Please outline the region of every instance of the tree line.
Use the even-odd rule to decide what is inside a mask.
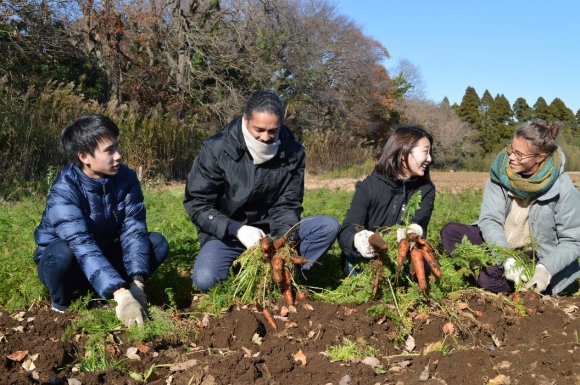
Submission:
[[[244,99],[255,89],[272,89],[286,102],[286,123],[307,148],[309,172],[320,172],[364,161],[376,155],[390,129],[400,124],[419,124],[434,135],[436,166],[442,168],[467,168],[491,150],[482,131],[480,100],[473,99],[475,110],[467,109],[467,101],[459,106],[429,101],[423,98],[420,71],[405,59],[388,71],[383,64],[390,56],[387,48],[364,33],[354,21],[337,11],[335,5],[325,0],[0,0],[0,163],[4,171],[0,177],[0,193],[30,181],[43,186],[63,161],[56,149],[60,130],[80,114],[88,112],[107,114],[120,126],[123,161],[136,169],[141,167],[146,178],[183,179],[202,141],[239,113]],[[499,102],[492,101],[487,110],[494,111]],[[495,124],[491,114],[486,130]]]

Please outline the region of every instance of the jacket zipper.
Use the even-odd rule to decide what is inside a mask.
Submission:
[[[107,209],[106,200],[106,188],[105,181],[100,182],[102,183],[103,193],[102,200],[104,211],[105,218],[108,222],[109,218],[109,214]]]

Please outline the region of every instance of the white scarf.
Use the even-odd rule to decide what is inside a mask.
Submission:
[[[278,137],[273,143],[264,143],[256,139],[250,134],[248,129],[242,117],[242,131],[245,141],[247,147],[253,159],[253,162],[256,166],[264,163],[271,159],[276,155],[281,142]]]

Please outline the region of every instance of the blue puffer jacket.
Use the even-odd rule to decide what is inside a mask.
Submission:
[[[116,176],[100,179],[91,179],[76,166],[69,164],[62,169],[51,188],[41,221],[34,234],[35,240],[38,246],[33,258],[37,264],[45,247],[59,239],[67,243],[71,248],[82,270],[97,293],[102,297],[110,298],[113,292],[125,285],[125,281],[103,253],[116,242],[120,242],[123,256],[123,264],[128,276],[139,275],[147,276],[149,272],[149,254],[150,242],[146,225],[146,214],[141,186],[134,171],[121,164]]]

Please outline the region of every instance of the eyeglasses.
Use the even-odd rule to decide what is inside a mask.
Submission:
[[[533,154],[524,154],[512,148],[512,144],[511,142],[507,144],[507,152],[508,156],[512,154],[512,153],[515,154],[517,160],[520,161],[524,159],[536,156],[542,155],[541,153]]]

